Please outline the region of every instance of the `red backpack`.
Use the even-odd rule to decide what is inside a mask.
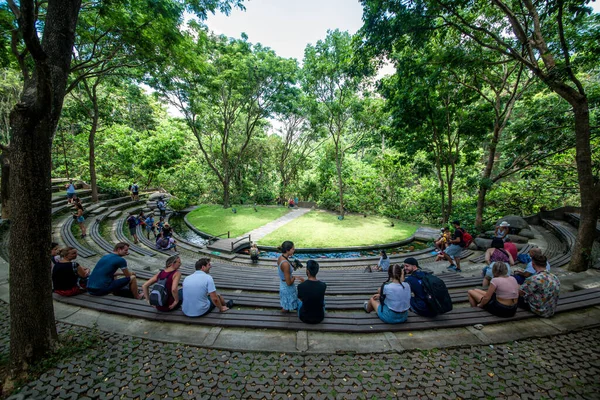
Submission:
[[[465,244],[464,248],[468,248],[471,243],[473,242],[473,238],[472,235],[471,235],[462,228],[461,227],[462,232],[463,236],[462,234],[463,241]]]

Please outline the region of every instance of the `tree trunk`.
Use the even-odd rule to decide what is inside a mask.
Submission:
[[[21,103],[16,106],[11,116],[11,158],[10,191],[13,198],[18,199],[12,206],[12,220],[19,222],[11,224],[9,251],[10,275],[9,279],[11,327],[10,352],[14,370],[18,371],[25,370],[30,363],[40,359],[49,351],[53,350],[57,339],[52,298],[52,289],[48,255],[50,250],[51,236],[51,139],[54,128],[47,115],[32,115],[35,111]]]
[[[1,218],[6,220],[10,218],[10,187],[9,183],[10,177],[10,170],[9,157],[4,153],[0,154],[1,174],[1,184],[0,188],[1,192]]]
[[[39,360],[55,347],[57,336],[53,308],[49,255],[51,239],[51,150],[53,138],[62,109],[81,0],[49,0],[43,26],[42,43],[39,43],[35,26],[37,9],[30,0],[22,0],[19,7],[23,17],[19,19],[19,26],[29,53],[33,60],[33,73],[29,79],[25,79],[24,88],[19,102],[13,109],[10,116],[11,136],[11,156],[10,192],[13,199],[11,211],[13,222],[10,229],[9,256],[10,315],[11,319],[10,347],[11,365],[14,374],[24,370],[32,363]]]
[[[479,231],[483,231],[483,214],[485,206],[485,200],[489,185],[495,161],[497,146],[501,130],[496,121],[496,123],[494,127],[493,136],[489,146],[488,158],[486,164],[479,186],[477,205],[476,213],[475,226]]]
[[[97,131],[99,118],[99,113],[96,95],[95,85],[93,91],[93,112],[91,129],[89,135],[88,141],[89,147],[89,166],[91,191],[91,198],[92,202],[98,202],[98,193],[96,172],[95,165],[95,135]]]
[[[228,176],[227,178],[226,178],[222,181],[223,191],[223,208],[229,208],[230,206],[230,184]]]
[[[598,185],[594,184],[594,177],[592,167],[590,136],[589,113],[587,97],[583,96],[575,102],[572,102],[575,119],[576,145],[576,156],[581,203],[581,209],[579,229],[574,248],[572,252],[572,257],[568,269],[575,272],[579,272],[587,270],[592,262],[591,254],[595,233],[597,221],[600,214],[600,195]]]
[[[340,155],[336,150],[336,165],[338,177],[339,192],[340,202],[340,208],[339,210],[340,216],[344,217],[345,214],[344,203],[343,180],[342,175],[342,155]]]

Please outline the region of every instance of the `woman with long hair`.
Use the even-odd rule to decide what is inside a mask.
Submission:
[[[298,302],[297,289],[294,283],[295,281],[304,282],[303,277],[293,277],[293,268],[289,258],[294,254],[295,248],[293,242],[289,241],[284,241],[278,250],[282,253],[277,260],[278,275],[280,279],[280,303],[282,308],[282,312],[286,312],[295,311],[298,307]]]
[[[84,223],[85,219],[83,215],[84,211],[81,201],[77,196],[73,200],[75,206],[76,212],[74,215],[74,219],[76,219],[81,231],[81,238],[84,238],[86,235],[86,228]]]
[[[181,271],[179,271],[181,264],[181,259],[177,254],[168,258],[165,264],[165,268],[144,283],[142,287],[145,299],[150,303],[150,297],[149,288],[160,280],[166,279],[167,281],[165,286],[167,289],[167,303],[163,306],[156,306],[156,309],[160,311],[170,311],[180,306],[183,300],[182,291],[183,290],[178,288],[181,277]]]
[[[52,269],[52,279],[54,292],[62,296],[73,296],[85,292],[87,285],[87,279],[90,274],[90,269],[82,267],[80,264],[74,261],[77,257],[77,250],[71,247],[67,247],[60,250],[59,254],[60,258],[54,265]]]
[[[409,284],[404,282],[404,267],[395,263],[388,271],[388,279],[382,286],[377,293],[364,303],[364,308],[367,313],[376,310],[378,316],[383,322],[391,324],[404,323],[407,319],[410,307],[411,289]]]

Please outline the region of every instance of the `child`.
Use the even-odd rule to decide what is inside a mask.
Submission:
[[[250,255],[252,262],[253,263],[257,263],[259,258],[259,251],[257,247],[256,243],[252,243],[250,250]]]

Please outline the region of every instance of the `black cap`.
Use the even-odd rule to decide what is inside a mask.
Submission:
[[[409,257],[404,260],[404,264],[415,265],[413,266],[419,267],[418,261],[414,258],[413,257]]]

